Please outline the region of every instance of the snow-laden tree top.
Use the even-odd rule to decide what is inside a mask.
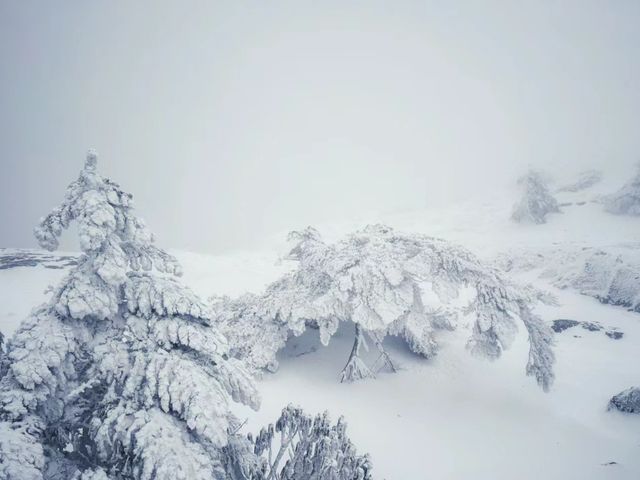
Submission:
[[[638,164],[635,176],[617,192],[605,198],[604,201],[606,211],[615,214],[621,214],[639,216],[640,214],[640,164]]]
[[[548,182],[543,173],[534,170],[530,170],[517,181],[522,189],[522,197],[515,205],[511,217],[513,221],[520,223],[532,223],[539,224],[546,223],[546,218],[549,213],[556,213],[561,211],[556,200],[549,191]]]
[[[63,202],[44,218],[34,230],[35,236],[42,247],[50,251],[57,249],[59,236],[75,220],[77,224],[80,248],[89,257],[97,274],[109,285],[123,282],[127,270],[150,270],[155,267],[158,271],[181,275],[180,267],[175,258],[153,244],[154,239],[144,222],[133,214],[134,205],[132,195],[123,191],[119,185],[97,173],[97,153],[91,149],[87,155],[85,165],[77,180],[69,185]]]
[[[318,327],[322,343],[327,344],[342,320],[356,323],[356,340],[350,360],[345,368],[344,380],[365,377],[371,374],[357,357],[362,335],[366,332],[381,351],[387,364],[393,368],[391,361],[382,348],[382,338],[387,335],[396,335],[405,339],[412,350],[426,357],[434,356],[438,349],[436,330],[456,328],[458,315],[472,314],[474,318],[473,329],[467,345],[473,353],[495,359],[511,344],[519,321],[526,326],[531,344],[527,373],[534,376],[543,388],[548,389],[553,379],[552,366],[554,358],[551,348],[551,330],[529,309],[533,299],[528,290],[514,286],[496,270],[484,264],[468,250],[440,239],[417,234],[400,234],[383,225],[373,225],[356,232],[334,244],[326,244],[313,227],[289,235],[293,245],[288,258],[297,262],[297,268],[269,286],[263,295],[244,297],[235,302],[222,302],[214,306],[219,323],[233,325],[247,337],[254,333],[259,352],[249,352],[248,357],[259,359],[274,355],[290,331],[298,336],[310,324]],[[230,331],[232,347],[238,343]],[[268,333],[275,324],[274,334]]]
[[[211,326],[204,303],[177,279],[181,269],[173,257],[153,244],[153,237],[133,211],[132,196],[96,171],[96,152],[90,152],[78,179],[69,185],[63,202],[41,221],[34,233],[43,247],[53,251],[58,245],[58,237],[75,220],[83,256],[55,290],[50,301],[36,309],[18,330],[8,346],[9,370],[0,383],[0,432],[12,432],[0,438],[0,479],[97,478],[156,480],[226,479],[223,456],[230,430],[237,428],[237,419],[228,411],[231,400],[258,408],[259,398],[252,381],[238,360],[229,357],[227,340]]]

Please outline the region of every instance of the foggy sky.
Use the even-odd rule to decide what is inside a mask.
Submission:
[[[373,210],[422,208],[485,192],[511,182],[528,164],[556,170],[632,164],[640,155],[640,1],[366,2],[61,1],[57,2],[0,0],[0,247],[34,247],[31,230],[37,221],[62,199],[65,186],[78,176],[87,147],[98,149],[100,171],[134,194],[139,214],[147,221],[162,246],[212,252],[255,245],[264,235]]]

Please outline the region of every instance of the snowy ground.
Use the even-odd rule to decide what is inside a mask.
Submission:
[[[238,413],[249,419],[246,429],[254,431],[276,419],[281,408],[288,402],[299,404],[313,413],[328,409],[334,417],[345,415],[350,435],[360,450],[371,453],[377,478],[392,480],[419,479],[640,479],[640,417],[605,411],[610,396],[640,382],[640,315],[567,291],[556,290],[530,271],[524,279],[556,293],[560,305],[539,307],[538,312],[548,321],[562,318],[596,322],[625,333],[622,339],[614,340],[604,334],[574,327],[556,335],[556,383],[546,395],[524,373],[528,345],[523,332],[509,351],[497,362],[478,361],[464,350],[467,331],[447,333],[440,355],[431,362],[417,357],[392,340],[387,346],[403,369],[397,374],[381,373],[377,379],[353,384],[338,384],[338,377],[352,344],[352,326],[346,325],[326,348],[320,346],[312,332],[291,340],[281,356],[280,371],[259,381],[264,403],[258,413],[239,408]],[[375,215],[347,223],[316,227],[330,240],[367,222],[386,222],[398,230],[416,231],[455,240],[487,258],[515,246],[532,249],[557,245],[605,247],[639,240],[640,220],[607,215],[593,201],[598,189],[560,196],[559,201],[572,203],[546,225],[525,227],[511,224],[508,219],[511,202],[498,197],[479,206],[470,204],[429,211]],[[218,257],[178,252],[185,269],[185,281],[205,298],[212,294],[237,295],[245,291],[258,291],[289,267],[276,262],[283,243],[275,240],[265,252],[240,252]],[[0,269],[0,330],[9,335],[31,308],[44,299],[45,286],[57,282],[65,270],[38,265]]]

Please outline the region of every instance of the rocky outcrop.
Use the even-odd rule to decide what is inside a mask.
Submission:
[[[608,406],[608,410],[617,410],[622,412],[640,414],[640,387],[632,387],[612,397]]]

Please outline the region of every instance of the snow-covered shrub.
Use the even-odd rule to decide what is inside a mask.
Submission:
[[[264,369],[271,372],[276,372],[278,365],[275,354],[284,347],[289,334],[289,330],[286,324],[275,322],[265,322],[259,314],[260,302],[260,297],[253,294],[246,294],[234,300],[228,297],[211,297],[210,302],[215,327],[228,339],[230,355],[243,360],[248,368],[252,370],[254,374],[259,374]]]
[[[623,412],[640,414],[640,388],[636,387],[632,387],[612,397],[608,406],[608,410],[618,410]]]
[[[255,439],[248,437],[254,452],[260,460],[259,467],[250,478],[254,480],[278,479],[285,480],[372,480],[372,465],[368,455],[359,455],[346,434],[346,424],[342,416],[336,424],[332,424],[327,412],[313,417],[306,414],[299,408],[290,405],[284,409],[276,423],[262,429]]]
[[[602,172],[598,170],[587,170],[580,173],[577,179],[573,182],[565,185],[557,189],[558,192],[576,192],[580,191],[585,190],[600,182],[603,177]]]
[[[523,190],[522,198],[514,207],[511,217],[513,221],[520,223],[530,223],[539,224],[546,223],[546,218],[549,213],[555,213],[560,212],[557,200],[551,194],[548,187],[548,183],[543,174],[537,171],[531,170],[517,181]]]
[[[615,193],[606,197],[604,201],[605,210],[610,213],[617,214],[631,215],[636,216],[640,215],[640,164],[639,164],[634,178]]]
[[[153,244],[153,238],[142,221],[134,215],[132,196],[96,171],[97,155],[91,151],[78,179],[69,185],[63,203],[44,218],[34,232],[41,246],[54,251],[61,233],[75,220],[83,254],[65,279],[55,288],[50,301],[40,306],[24,321],[8,345],[9,370],[0,383],[0,479],[79,478],[83,479],[206,480],[227,478],[223,468],[223,449],[228,444],[229,429],[237,423],[227,407],[231,400],[257,407],[259,398],[250,377],[237,360],[228,357],[227,340],[211,326],[203,302],[175,278],[181,273],[177,260]]]
[[[605,247],[565,247],[541,250],[534,252],[526,250],[516,250],[499,256],[497,263],[502,269],[521,271],[540,270],[540,276],[549,280],[558,288],[571,288],[582,294],[595,298],[602,303],[621,306],[633,311],[640,312],[640,243]]]
[[[527,373],[534,376],[545,390],[549,387],[553,379],[552,331],[530,309],[535,296],[527,289],[514,286],[496,270],[484,264],[467,250],[443,240],[422,235],[400,234],[385,226],[375,224],[355,233],[335,244],[325,244],[314,228],[289,234],[294,244],[288,257],[297,262],[297,268],[269,286],[264,294],[247,302],[240,300],[229,309],[220,308],[216,317],[230,325],[227,330],[249,331],[250,342],[266,342],[260,348],[261,354],[267,353],[255,367],[265,367],[275,361],[275,353],[289,333],[300,336],[310,326],[318,329],[321,341],[325,346],[338,328],[339,322],[352,322],[356,325],[354,346],[341,378],[348,381],[373,375],[358,355],[365,334],[380,352],[380,357],[391,370],[395,368],[391,359],[383,347],[384,336],[393,335],[403,338],[411,350],[427,358],[436,354],[438,349],[437,332],[453,328],[459,315],[473,314],[475,318],[468,346],[473,353],[490,358],[498,358],[514,337],[518,321],[523,322],[529,334],[530,352]],[[231,339],[231,344],[241,344],[245,339]],[[255,360],[258,355],[248,354],[248,359]],[[246,321],[246,327],[236,327]]]

